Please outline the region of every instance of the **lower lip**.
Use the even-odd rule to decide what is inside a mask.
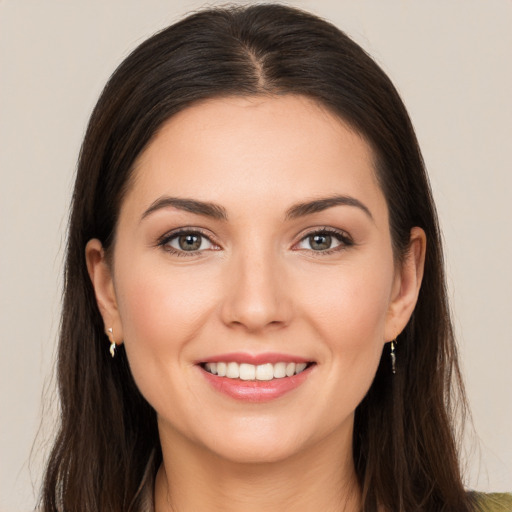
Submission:
[[[242,401],[259,403],[266,402],[276,399],[294,390],[304,383],[309,376],[314,365],[312,365],[304,370],[300,373],[291,377],[287,377],[275,379],[268,381],[245,381],[238,379],[232,379],[225,377],[220,377],[212,374],[201,368],[201,371],[208,382],[218,391],[232,398]]]

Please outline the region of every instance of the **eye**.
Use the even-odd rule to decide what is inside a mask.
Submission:
[[[207,250],[217,249],[217,246],[205,235],[197,231],[180,231],[170,234],[162,239],[159,244],[167,250],[173,253],[184,255],[184,253],[195,253]]]
[[[324,229],[309,234],[300,240],[296,247],[299,249],[315,251],[316,252],[329,252],[343,249],[344,248],[353,245],[353,242],[347,234],[341,231],[329,229]]]

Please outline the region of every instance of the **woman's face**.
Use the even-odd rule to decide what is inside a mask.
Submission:
[[[98,241],[91,241],[87,250],[89,267],[106,327],[113,327],[114,337],[124,342],[132,373],[140,391],[157,412],[162,441],[186,443],[236,461],[266,461],[283,459],[331,439],[337,443],[351,439],[354,412],[372,383],[385,342],[393,339],[404,327],[413,309],[421,275],[422,237],[413,232],[414,250],[402,268],[396,268],[393,258],[386,201],[377,184],[370,146],[336,117],[304,97],[287,95],[278,97],[223,98],[206,101],[186,109],[169,120],[136,162],[134,179],[122,205],[116,234],[113,271],[107,267]]]

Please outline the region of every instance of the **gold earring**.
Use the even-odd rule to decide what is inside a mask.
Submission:
[[[390,349],[391,369],[393,374],[396,374],[396,360],[395,347],[396,339],[395,339],[391,341]]]
[[[108,335],[109,339],[111,342],[110,348],[109,350],[112,358],[116,357],[115,356],[116,344],[113,337],[113,330],[112,328],[108,328]]]

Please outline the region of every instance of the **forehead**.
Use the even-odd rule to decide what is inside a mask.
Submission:
[[[369,144],[338,117],[309,98],[293,95],[278,96],[232,97],[211,99],[191,106],[172,117],[162,127],[135,163],[133,180],[126,199],[130,201],[135,195],[138,202],[151,203],[157,196],[165,194],[226,203],[242,197],[254,205],[272,204],[299,201],[309,197],[326,196],[336,193],[364,196],[368,200],[382,201],[382,194],[376,178],[373,154]]]

